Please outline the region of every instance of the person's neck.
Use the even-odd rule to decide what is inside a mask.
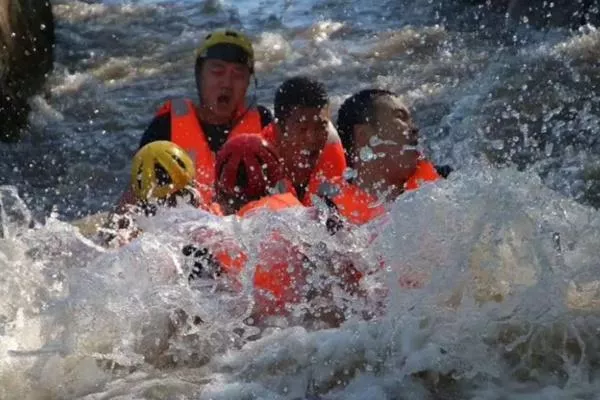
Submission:
[[[230,125],[233,121],[235,114],[228,117],[221,117],[216,115],[210,108],[206,106],[200,105],[197,109],[198,116],[201,121],[206,124],[213,125]]]

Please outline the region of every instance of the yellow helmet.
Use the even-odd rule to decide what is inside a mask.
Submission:
[[[180,147],[174,143],[169,141],[154,141],[142,147],[135,155],[133,159],[131,173],[131,186],[138,200],[146,200],[151,197],[156,198],[163,199],[193,183],[195,176],[195,169],[193,161],[187,153]]]
[[[226,61],[241,63],[247,65],[251,73],[254,71],[254,53],[252,43],[249,38],[242,33],[230,30],[223,31],[215,31],[206,36],[204,41],[197,50],[196,54],[197,58],[207,58],[220,59]]]

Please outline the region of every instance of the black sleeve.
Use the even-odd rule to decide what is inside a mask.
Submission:
[[[259,105],[258,104],[257,109],[260,114],[261,118],[261,124],[263,128],[270,124],[273,120],[273,118],[272,114],[269,109],[263,106]]]
[[[143,134],[139,145],[139,149],[147,144],[155,141],[164,140],[171,141],[170,123],[171,124],[170,118],[170,114],[166,114],[154,118]]]
[[[454,170],[451,166],[447,165],[443,165],[439,166],[440,165],[435,165],[436,170],[439,175],[443,178],[446,179],[449,175],[450,173],[454,171]]]

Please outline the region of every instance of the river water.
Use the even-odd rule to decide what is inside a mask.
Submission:
[[[0,168],[2,237],[0,244],[0,399],[301,399],[319,396],[324,399],[594,399],[599,391],[598,334],[600,328],[598,255],[600,187],[599,128],[600,32],[588,25],[574,31],[557,28],[542,30],[518,25],[476,6],[461,5],[441,8],[431,1],[237,1],[88,1],[54,1],[57,24],[56,70],[49,78],[48,95],[32,99],[31,131],[20,144],[1,144]],[[434,161],[453,165],[458,170],[448,180],[402,197],[383,226],[368,226],[338,242],[292,214],[284,225],[276,216],[261,216],[250,222],[216,221],[195,210],[171,210],[146,223],[146,236],[117,251],[98,247],[65,221],[110,208],[127,184],[129,164],[141,134],[162,101],[173,96],[194,96],[193,65],[195,45],[210,29],[225,26],[242,28],[253,36],[258,60],[256,97],[271,108],[274,89],[287,77],[307,73],[326,82],[335,110],[350,93],[372,86],[387,87],[405,96],[422,130],[424,151]],[[395,290],[383,300],[388,312],[370,323],[353,317],[340,328],[314,331],[302,326],[272,328],[258,342],[238,333],[248,309],[248,293],[223,295],[191,290],[179,273],[185,266],[179,250],[193,230],[208,223],[244,244],[252,255],[266,226],[295,227],[286,233],[296,242],[349,252],[368,266],[381,254],[390,266],[369,283],[376,298],[379,286],[393,284],[404,273],[427,275],[427,285],[421,289]],[[202,316],[205,324],[174,323],[184,314]],[[379,232],[372,246],[364,248],[364,235]]]

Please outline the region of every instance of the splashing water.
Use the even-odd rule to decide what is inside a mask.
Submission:
[[[390,217],[333,238],[303,213],[291,212],[281,216],[262,213],[241,222],[231,218],[220,220],[195,209],[167,210],[152,218],[139,220],[145,235],[118,250],[100,249],[67,224],[53,219],[32,228],[28,218],[14,223],[0,243],[3,271],[1,364],[2,398],[25,394],[31,398],[156,398],[162,396],[209,399],[262,398],[295,399],[311,395],[326,398],[394,398],[403,392],[423,399],[442,392],[451,397],[569,398],[590,395],[598,389],[596,366],[599,293],[596,242],[600,229],[598,213],[546,189],[537,177],[512,170],[495,171],[482,168],[473,174],[456,173],[447,180],[406,194],[392,207]],[[215,292],[210,283],[195,289],[187,284],[186,264],[178,251],[196,229],[207,226],[233,238],[252,255],[272,228],[299,244],[313,248],[305,254],[324,269],[331,254],[351,256],[357,268],[366,273],[367,305],[334,293],[334,303],[357,310],[376,306],[378,316],[368,321],[351,311],[340,328],[313,331],[296,323],[259,328],[246,325],[253,299],[250,278],[241,292]],[[10,188],[4,188],[2,200],[4,213],[27,215],[26,208]],[[421,281],[416,288],[401,288],[398,282],[407,277]],[[257,260],[250,259],[248,275]],[[376,234],[370,246],[365,238]]]
[[[449,398],[490,399],[559,399],[594,398],[598,392],[599,287],[597,246],[600,224],[597,212],[585,205],[598,205],[598,178],[598,29],[589,25],[572,32],[559,27],[540,30],[506,20],[505,12],[462,2],[390,1],[374,4],[355,2],[240,2],[111,2],[53,1],[58,23],[55,72],[49,77],[49,97],[32,98],[31,131],[21,144],[1,146],[0,187],[0,399],[346,399]],[[389,218],[330,238],[319,224],[300,214],[259,215],[246,221],[217,219],[195,210],[171,210],[140,222],[145,234],[121,249],[102,249],[65,220],[108,209],[128,182],[129,162],[150,117],[164,99],[177,96],[194,97],[193,58],[198,38],[221,25],[249,31],[256,44],[258,87],[252,93],[261,104],[271,105],[275,87],[294,74],[310,74],[327,83],[334,111],[349,94],[374,85],[399,92],[410,106],[423,135],[424,153],[432,159],[459,169],[449,179],[405,195],[393,205]],[[290,320],[270,320],[267,327],[247,323],[256,304],[251,283],[261,244],[274,229],[303,249],[318,273],[311,279],[325,286],[338,261],[350,259],[365,273],[365,301],[332,289],[333,302],[347,318],[339,328],[319,329],[317,321],[306,321],[304,312],[320,304],[305,302],[292,307]],[[199,229],[207,227],[246,250],[249,259],[240,291],[223,290],[209,280],[190,288],[181,249]]]

